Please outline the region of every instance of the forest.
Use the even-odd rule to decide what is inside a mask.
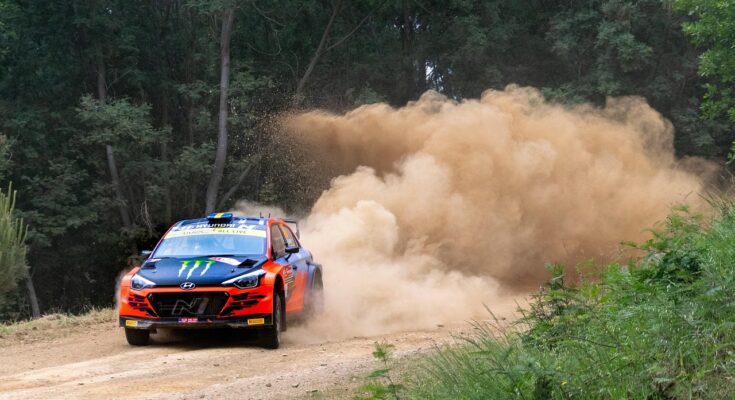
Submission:
[[[0,276],[0,318],[13,320],[55,310],[76,312],[113,303],[115,280],[140,250],[150,248],[170,223],[216,210],[230,210],[239,199],[278,206],[292,214],[306,213],[330,180],[316,173],[319,161],[279,132],[278,116],[297,110],[323,109],[340,112],[379,101],[400,107],[432,89],[459,101],[511,84],[538,87],[549,100],[570,104],[587,103],[602,105],[609,96],[640,96],[671,121],[676,131],[674,146],[678,156],[701,156],[726,165],[735,137],[735,3],[725,0],[239,0],[74,0],[68,1],[0,0],[0,187],[18,191],[1,199],[0,231],[4,236]],[[8,249],[19,249],[25,255],[7,258]]]

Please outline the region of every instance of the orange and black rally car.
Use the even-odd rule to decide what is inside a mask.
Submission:
[[[205,218],[181,221],[173,225],[160,240],[152,252],[142,252],[149,258],[122,278],[120,291],[119,324],[124,328],[128,343],[132,345],[146,345],[149,341],[149,334],[159,328],[203,328],[224,327],[258,329],[262,346],[275,349],[280,345],[281,333],[286,327],[286,316],[310,315],[320,310],[323,301],[322,268],[314,262],[311,253],[300,245],[296,221],[274,218],[252,217],[237,217],[229,213],[214,213]]]

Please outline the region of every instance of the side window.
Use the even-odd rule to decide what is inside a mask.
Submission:
[[[280,225],[281,229],[285,238],[286,247],[300,247],[299,243],[295,236],[289,227],[285,225]]]
[[[271,243],[273,251],[274,258],[278,258],[285,255],[285,242],[282,234],[276,223],[271,226]]]

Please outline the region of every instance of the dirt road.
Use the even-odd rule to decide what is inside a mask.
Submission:
[[[72,330],[59,337],[50,332],[47,339],[42,332],[35,331],[36,340],[11,340],[0,344],[0,399],[101,399],[105,398],[188,399],[211,398],[272,399],[308,397],[325,398],[352,398],[355,388],[364,382],[363,377],[376,366],[371,355],[375,340],[385,340],[395,345],[395,357],[400,359],[430,350],[434,345],[451,341],[453,336],[471,332],[472,328],[464,323],[428,330],[399,333],[367,338],[351,338],[346,340],[309,344],[303,342],[307,331],[289,330],[285,337],[286,343],[279,350],[265,350],[226,332],[203,332],[185,336],[162,333],[154,336],[156,345],[140,348],[127,346],[122,330],[110,321],[87,328]]]

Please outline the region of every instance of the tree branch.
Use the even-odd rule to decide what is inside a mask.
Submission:
[[[355,33],[373,14],[385,5],[388,1],[386,0],[376,7],[369,12],[351,31],[339,40],[326,48],[324,52],[329,51],[334,48],[341,44]]]
[[[225,204],[235,193],[240,187],[251,170],[253,166],[257,164],[260,160],[260,155],[253,157],[253,158],[248,166],[242,171],[238,177],[236,184],[234,185],[223,195],[218,204],[217,209],[223,209]]]
[[[270,17],[266,15],[263,11],[258,8],[255,1],[251,0],[251,3],[253,7],[262,17],[271,22],[282,27],[286,25],[285,24]]]
[[[341,0],[337,0],[336,2],[329,20],[324,30],[318,46],[304,74],[298,83],[294,96],[294,103],[298,104],[301,100],[301,95],[304,87],[321,55],[323,54],[326,42],[331,32],[335,20],[341,8]]]

